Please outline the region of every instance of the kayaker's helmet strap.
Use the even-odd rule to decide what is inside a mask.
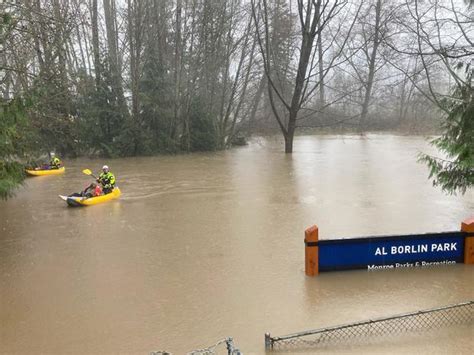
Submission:
[[[109,170],[109,167],[106,165],[105,164],[102,168],[102,170]]]

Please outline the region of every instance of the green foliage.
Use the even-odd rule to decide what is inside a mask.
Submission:
[[[44,70],[36,79],[29,93],[32,98],[34,103],[28,112],[31,123],[37,134],[38,148],[44,151],[56,151],[63,155],[67,153],[70,155],[76,155],[76,150],[77,132],[74,117],[75,110],[70,89],[66,80],[62,79],[60,74],[61,70],[57,65],[52,65]]]
[[[16,24],[15,23],[14,19],[10,13],[4,12],[0,14],[0,34],[2,42],[5,38],[6,34],[10,32],[14,26]]]
[[[160,60],[156,47],[152,45],[145,51],[145,60],[143,70],[143,75],[138,83],[140,103],[140,113],[133,123],[128,124],[128,130],[123,133],[129,135],[133,131],[134,150],[133,154],[146,155],[157,153],[162,153],[175,152],[175,146],[170,127],[172,126],[173,114],[173,95],[174,85],[172,81],[172,76],[164,63]]]
[[[1,15],[0,30],[0,34],[3,34],[4,28],[9,25],[12,21],[12,19],[11,14],[7,13],[2,13]]]
[[[100,148],[101,134],[99,120],[99,102],[100,102],[95,85],[94,78],[87,75],[86,71],[80,71],[78,77],[78,90],[75,102],[76,108],[76,121],[78,132],[78,136],[79,154],[88,154]]]
[[[453,94],[453,97],[443,101],[444,108],[449,112],[442,126],[443,134],[430,142],[446,155],[447,159],[443,159],[424,154],[420,155],[419,160],[427,164],[430,169],[430,178],[433,178],[433,184],[441,186],[444,191],[453,194],[457,192],[464,194],[468,188],[474,186],[474,95],[472,86],[470,85],[472,73],[467,67],[467,84],[461,87],[457,87]]]
[[[129,117],[125,122],[122,128],[120,135],[114,143],[114,145],[121,156],[131,156],[138,155],[139,152],[146,150],[147,144],[144,139],[144,135],[143,131],[141,131],[139,123]]]
[[[155,137],[154,150],[161,152],[169,151],[170,147],[172,149],[173,145],[168,137],[171,135],[170,129],[173,118],[173,86],[171,74],[168,74],[164,64],[155,59],[157,55],[154,50],[150,52],[149,57],[144,66],[144,75],[139,84],[141,103],[141,120],[146,125],[146,129]]]
[[[25,117],[22,109],[22,102],[20,99],[9,101],[1,100],[0,125],[0,157],[4,158],[14,153],[14,145],[15,139],[19,134],[16,128],[17,122],[21,121]]]
[[[117,151],[116,142],[122,133],[124,118],[127,114],[120,107],[112,90],[111,80],[110,76],[106,70],[106,74],[101,81],[100,86],[96,88],[94,79],[82,71],[79,75],[79,88],[75,103],[76,107],[76,121],[78,136],[78,150],[79,154],[89,153],[98,154],[109,157],[121,155],[120,149]]]
[[[212,117],[206,110],[203,104],[204,100],[202,99],[195,99],[191,106],[190,121],[190,151],[209,151],[216,150],[218,142],[217,137],[217,131],[214,125]]]
[[[25,177],[23,165],[17,162],[6,162],[0,159],[0,199],[6,199],[12,196],[15,189],[20,185],[21,185]]]
[[[120,33],[115,39],[124,38],[132,42],[124,52],[119,49],[116,59],[111,47],[111,33],[93,43],[80,43],[82,34],[87,36],[93,24],[83,23],[83,19],[90,15],[89,8],[71,12],[55,3],[37,7],[30,4],[8,7],[8,13],[0,11],[0,36],[3,43],[13,43],[17,40],[20,45],[7,47],[7,59],[16,58],[9,66],[13,69],[7,81],[14,95],[31,97],[33,103],[25,113],[29,122],[28,129],[20,132],[25,138],[25,151],[43,153],[55,151],[62,157],[83,155],[115,157],[216,149],[217,119],[222,107],[220,100],[226,100],[224,82],[229,86],[225,62],[232,61],[237,51],[237,37],[226,35],[233,25],[237,31],[238,26],[232,17],[236,10],[219,1],[196,3],[192,21],[196,23],[192,42],[187,37],[186,32],[173,34],[173,4],[151,1],[144,4],[145,11],[133,15],[113,9],[113,16],[122,16],[127,33],[114,29]],[[228,53],[232,57],[225,61],[223,53]],[[183,18],[181,26],[184,30],[187,20]],[[64,21],[56,21],[58,16],[64,16]],[[92,51],[82,51],[87,44]],[[99,35],[105,35],[105,31],[99,31]],[[138,41],[139,45],[135,47],[133,41]],[[31,14],[32,6],[36,12]]]
[[[24,178],[23,166],[14,160],[23,154],[22,153],[26,151],[29,131],[27,128],[26,108],[30,103],[26,100],[17,97],[16,99],[8,101],[0,99],[0,198],[5,199],[11,196],[14,189],[20,185]]]

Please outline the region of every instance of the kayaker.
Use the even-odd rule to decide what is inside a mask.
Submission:
[[[83,197],[87,198],[96,197],[102,195],[102,189],[99,185],[94,182],[93,182],[82,191],[83,192],[78,193],[74,193],[68,196],[71,197]]]
[[[92,197],[96,197],[102,195],[102,190],[101,186],[93,182],[83,191],[82,196],[89,198]]]
[[[59,169],[62,165],[62,164],[61,160],[57,157],[56,156],[54,152],[51,152],[50,154],[51,158],[49,162],[50,163],[44,163],[39,167],[34,167],[34,170],[44,170]],[[32,163],[35,165],[36,165],[36,163]]]
[[[114,174],[109,171],[109,167],[105,164],[102,169],[103,171],[99,176],[97,180],[101,185],[102,187],[103,193],[106,194],[111,193],[115,186],[115,178]]]
[[[52,152],[51,155],[51,159],[49,163],[49,168],[52,169],[59,169],[61,167],[62,163],[60,159],[56,156],[54,152]]]

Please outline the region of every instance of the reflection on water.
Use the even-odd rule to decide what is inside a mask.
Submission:
[[[458,264],[450,267],[373,272],[359,271],[322,274],[318,279],[304,276],[303,233],[306,227],[318,223],[322,238],[458,230],[461,220],[474,214],[474,194],[470,192],[464,196],[446,196],[427,181],[427,169],[416,162],[416,153],[431,150],[422,138],[374,135],[367,138],[331,136],[297,138],[293,156],[282,154],[282,143],[260,138],[247,147],[224,152],[166,157],[135,158],[106,161],[117,176],[123,194],[119,201],[83,208],[69,208],[56,196],[79,190],[91,180],[80,172],[83,168],[98,169],[105,161],[80,159],[68,162],[64,176],[30,178],[14,199],[0,204],[0,351],[24,353],[30,351],[53,353],[147,353],[156,348],[179,353],[207,346],[224,337],[233,336],[237,346],[246,353],[264,353],[263,334],[268,331],[276,335],[459,302],[473,298],[473,268]],[[380,353],[447,352],[468,353],[473,346],[472,328],[457,327],[455,331],[427,335],[423,338],[383,341],[367,347],[324,349],[336,353],[350,351]]]

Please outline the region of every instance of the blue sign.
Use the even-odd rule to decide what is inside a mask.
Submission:
[[[404,267],[419,267],[464,262],[464,240],[466,233],[462,232],[446,232],[444,233],[437,233],[413,235],[375,237],[318,241],[319,253],[319,271],[325,271],[355,269],[367,269],[371,270]]]

